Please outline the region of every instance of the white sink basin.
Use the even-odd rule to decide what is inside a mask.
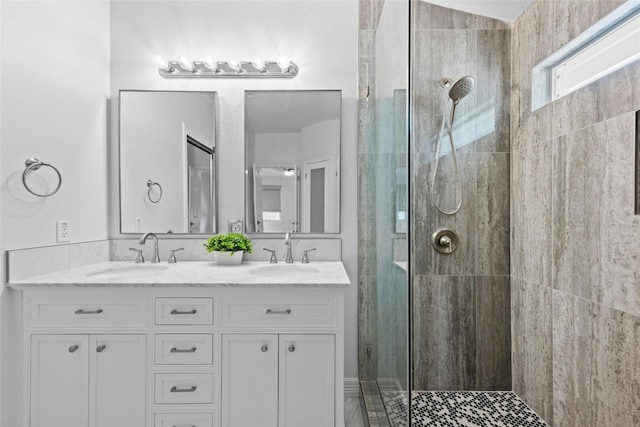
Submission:
[[[309,265],[291,264],[272,264],[251,268],[248,273],[255,276],[274,278],[287,278],[297,276],[302,276],[310,274],[315,274],[319,272],[319,269]]]
[[[123,265],[107,267],[89,272],[84,275],[90,277],[103,278],[107,279],[111,278],[116,279],[139,278],[153,276],[168,270],[169,266],[148,264],[133,264],[129,265]]]

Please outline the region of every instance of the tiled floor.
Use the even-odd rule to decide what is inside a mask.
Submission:
[[[365,423],[364,423],[360,398],[345,398],[344,410],[345,416],[345,427],[365,427]]]
[[[464,391],[460,392],[417,392],[412,394],[412,426],[452,427],[464,427],[468,426],[481,427],[548,427],[546,423],[540,418],[513,392],[500,391],[490,392]]]
[[[414,392],[412,400],[412,427],[426,426],[433,427],[548,427],[546,423],[541,419],[513,392],[501,391],[495,392],[462,391],[458,392]],[[383,404],[383,410],[386,415],[384,420],[370,420],[371,427],[406,427],[407,392],[400,392],[383,391],[380,393]],[[361,424],[347,424],[348,427],[361,427]],[[371,412],[374,416],[377,412]]]
[[[461,391],[459,392],[413,392],[412,397],[412,426],[449,427],[548,427],[514,392]],[[407,392],[381,392],[391,427],[406,427]]]

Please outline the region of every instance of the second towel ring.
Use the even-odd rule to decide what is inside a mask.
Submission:
[[[163,193],[163,192],[162,188],[160,184],[151,180],[148,180],[147,183],[148,189],[147,193],[149,200],[153,203],[157,203],[161,200]],[[152,187],[157,186],[160,192],[159,196],[155,200],[152,196]]]
[[[58,192],[61,187],[62,182],[62,178],[60,173],[58,169],[52,165],[41,161],[34,157],[29,157],[25,162],[26,167],[23,173],[22,178],[23,184],[28,192],[36,196],[41,197],[48,197]],[[27,178],[31,172],[35,171],[41,168],[43,166],[48,167],[54,170],[58,177],[58,183],[56,187],[53,191],[49,193],[43,194],[38,193],[32,190],[27,183]]]

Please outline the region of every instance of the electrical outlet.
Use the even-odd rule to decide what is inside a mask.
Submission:
[[[69,242],[71,239],[70,220],[57,220],[56,224],[57,226],[57,242]]]

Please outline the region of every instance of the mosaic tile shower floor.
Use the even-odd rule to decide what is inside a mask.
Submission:
[[[449,427],[549,427],[546,423],[540,418],[513,392],[493,392],[481,391],[442,392],[414,392],[412,400],[412,426]],[[389,420],[392,427],[406,426],[407,393],[382,391],[382,397]]]

